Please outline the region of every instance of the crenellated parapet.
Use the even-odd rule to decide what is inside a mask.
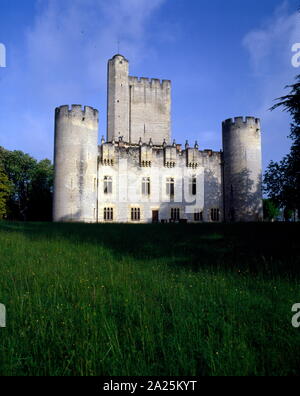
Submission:
[[[223,129],[224,132],[228,131],[232,128],[239,128],[243,127],[243,128],[247,127],[254,128],[254,127],[260,129],[260,120],[259,118],[251,117],[247,116],[249,117],[240,117],[230,118],[224,121],[223,121],[222,125]]]
[[[83,107],[80,105],[73,104],[71,107],[69,105],[65,105],[58,107],[55,109],[55,113],[56,117],[62,117],[77,118],[81,120],[81,121],[90,120],[94,120],[98,121],[99,114],[98,110],[93,108],[94,107],[86,106]]]
[[[171,81],[169,80],[162,80],[154,78],[139,77],[133,76],[129,76],[128,78],[129,86],[140,88],[142,87],[146,88],[159,89],[170,89],[171,85]]]
[[[128,153],[128,159],[131,153],[139,152],[138,159],[139,157],[138,166],[143,167],[151,167],[155,165],[162,166],[168,168],[185,167],[195,169],[208,164],[216,163],[221,164],[221,151],[214,151],[210,149],[200,150],[197,142],[193,148],[188,147],[184,150],[182,150],[182,145],[178,144],[175,141],[172,146],[167,145],[165,141],[160,144],[153,144],[151,139],[147,144],[140,139],[139,143],[134,144],[127,142],[122,139],[116,140],[118,141],[106,142],[102,141],[99,147],[99,158],[101,163],[106,166],[111,166],[115,165],[118,157],[117,153],[121,152]]]
[[[94,109],[93,107],[87,106],[82,107],[81,105],[73,105],[70,107],[66,104],[55,109],[55,120],[56,124],[64,123],[76,125],[82,125],[82,127],[87,129],[92,130],[96,128],[98,129],[99,118],[99,114],[98,110]]]

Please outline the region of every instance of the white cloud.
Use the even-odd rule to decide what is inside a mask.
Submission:
[[[288,4],[285,0],[280,7],[276,9],[273,15],[263,26],[248,33],[245,37],[243,41],[244,46],[248,49],[255,72],[259,74],[271,71],[267,69],[277,68],[280,65],[291,66],[292,51],[291,53],[292,45],[300,40],[300,15],[296,12],[289,14],[288,11]]]
[[[31,67],[51,83],[58,81],[63,84],[77,75],[87,79],[99,79],[101,71],[105,70],[107,60],[111,55],[117,52],[118,42],[120,40],[120,52],[131,58],[141,60],[147,52],[147,22],[155,10],[161,6],[165,0],[115,0],[111,1],[103,0],[66,0],[62,2],[58,0],[48,0],[46,6],[40,4],[40,13],[36,20],[34,27],[28,31],[28,56]],[[102,72],[102,80],[106,80],[106,75]]]
[[[10,108],[19,108],[17,126],[14,113],[6,114],[6,125],[15,125],[19,132],[12,135],[1,137],[1,143],[8,148],[19,148],[39,158],[47,154],[51,159],[53,148],[53,116],[55,107],[64,104],[80,103],[97,107],[105,103],[106,87],[106,70],[107,60],[117,52],[117,44],[120,39],[120,51],[136,64],[144,60],[155,51],[149,44],[148,27],[147,22],[166,0],[37,0],[36,13],[33,23],[25,33],[25,49],[21,43],[14,49],[15,55],[14,67],[7,70],[6,84],[9,88],[6,103],[11,102]],[[101,114],[105,109],[101,107]]]
[[[248,52],[252,68],[253,76],[256,80],[256,84],[259,88],[257,92],[257,104],[254,113],[258,116],[262,118],[263,132],[263,140],[264,162],[265,166],[271,159],[280,160],[284,154],[289,151],[290,143],[288,138],[290,118],[287,114],[277,110],[271,113],[269,110],[275,99],[283,95],[287,94],[286,85],[293,83],[295,76],[300,73],[300,69],[295,69],[292,65],[292,45],[296,42],[300,42],[300,14],[296,12],[290,13],[288,9],[288,2],[284,1],[280,7],[276,9],[270,19],[265,22],[262,26],[251,31],[247,34],[243,40],[243,44]]]

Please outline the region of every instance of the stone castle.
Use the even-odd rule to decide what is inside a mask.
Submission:
[[[108,63],[108,84],[107,139],[102,138],[100,146],[98,142],[98,130],[99,124],[98,111],[90,107],[77,105],[58,107],[55,112],[55,152],[54,157],[55,171],[53,219],[57,222],[126,222],[139,223],[162,222],[221,222],[260,221],[262,217],[262,173],[260,120],[253,117],[238,117],[224,121],[222,125],[223,149],[219,153],[212,150],[200,150],[197,142],[191,147],[187,140],[184,147],[171,139],[171,81],[164,80],[133,77],[129,76],[129,62],[124,56],[117,54]]]

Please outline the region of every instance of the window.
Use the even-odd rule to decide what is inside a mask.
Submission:
[[[172,208],[171,211],[171,219],[174,221],[179,221],[180,219],[180,209],[178,208]]]
[[[218,222],[220,218],[220,210],[215,208],[214,208],[212,209],[211,210],[211,221]]]
[[[108,176],[105,176],[104,179],[104,194],[111,194],[112,192],[112,177]]]
[[[166,188],[166,192],[169,197],[172,198],[174,197],[175,188],[174,187],[174,178],[167,178]]]
[[[197,178],[196,176],[192,176],[189,181],[189,189],[190,195],[195,196],[197,195]]]
[[[148,177],[144,177],[142,180],[142,195],[147,196],[149,196],[151,193],[150,178]]]
[[[104,208],[104,221],[113,221],[113,208]]]
[[[140,208],[131,208],[131,220],[134,221],[140,221],[141,215],[141,213]]]
[[[196,210],[194,214],[194,221],[198,222],[203,221],[203,213],[202,211],[198,211]]]

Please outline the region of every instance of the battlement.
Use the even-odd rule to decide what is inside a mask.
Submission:
[[[154,78],[139,77],[133,76],[129,76],[128,79],[129,81],[129,85],[139,87],[143,86],[147,87],[164,89],[169,88],[170,88],[171,84],[171,80],[162,80]]]
[[[136,149],[142,147],[146,147],[151,148],[158,151],[163,151],[172,149],[176,149],[179,154],[184,154],[189,151],[198,152],[200,156],[207,157],[221,157],[221,151],[215,151],[211,149],[207,149],[201,150],[197,147],[193,145],[193,146],[186,148],[188,149],[182,149],[182,144],[171,145],[157,144],[142,142],[144,143],[131,143],[124,141],[121,139],[118,141],[107,142],[106,143],[104,139],[98,147],[99,151],[103,145],[107,145],[114,146],[116,149],[121,148],[125,148],[129,150],[132,149]]]
[[[66,117],[81,118],[83,122],[86,119],[98,119],[99,114],[98,110],[93,108],[94,107],[86,106],[82,107],[81,105],[77,105],[73,104],[71,107],[68,105],[64,105],[56,108],[55,111],[55,116],[58,117]]]
[[[223,129],[226,129],[232,126],[243,126],[247,125],[250,126],[260,128],[260,119],[258,118],[247,116],[249,117],[240,117],[230,118],[222,122]]]

